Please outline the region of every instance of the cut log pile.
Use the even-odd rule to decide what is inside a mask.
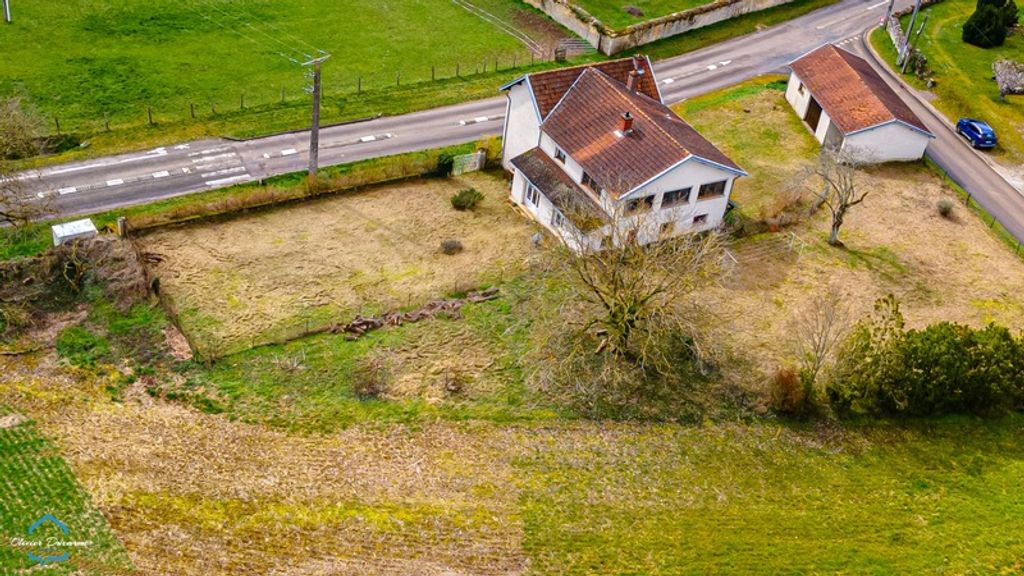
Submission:
[[[498,298],[499,288],[493,287],[482,291],[471,292],[464,298],[458,299],[434,300],[415,310],[407,312],[389,312],[379,316],[366,317],[358,316],[347,324],[330,326],[327,330],[332,333],[344,333],[351,339],[356,339],[373,330],[388,326],[397,326],[408,323],[413,323],[443,315],[458,318],[462,307],[468,303],[478,303]]]

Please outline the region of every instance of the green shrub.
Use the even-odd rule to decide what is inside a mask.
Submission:
[[[461,190],[451,197],[451,205],[457,210],[463,211],[472,209],[484,198],[483,194],[474,188],[470,188]]]
[[[945,198],[938,201],[937,206],[938,211],[941,216],[947,219],[951,217],[954,209],[954,203],[950,200]]]
[[[828,399],[837,412],[857,412],[882,415],[990,414],[1024,407],[1024,341],[1015,337],[1004,327],[990,325],[982,329],[946,322],[931,325],[919,330],[904,330],[902,316],[893,296],[889,296],[876,304],[876,315],[872,320],[859,324],[844,344],[835,374],[827,389]]]
[[[56,348],[58,355],[66,360],[71,364],[77,366],[93,366],[110,353],[110,343],[104,338],[95,334],[83,326],[72,326],[61,331],[58,335],[56,342]]]
[[[443,177],[447,177],[452,174],[454,165],[454,156],[452,153],[445,151],[438,155],[436,170],[436,175]]]
[[[964,42],[984,48],[1000,46],[1005,42],[1008,30],[1006,13],[991,4],[983,4],[974,12],[963,26],[962,37]]]

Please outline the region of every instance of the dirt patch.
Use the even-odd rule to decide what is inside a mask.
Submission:
[[[0,417],[0,429],[11,429],[27,421],[27,418],[19,414],[8,414]]]
[[[507,208],[504,180],[480,173],[451,179],[414,181],[242,217],[226,222],[162,231],[143,238],[144,249],[164,257],[151,271],[160,278],[162,291],[178,311],[180,325],[203,356],[217,356],[333,323],[345,323],[357,315],[415,306],[453,291],[463,290],[520,270],[530,250],[531,225]],[[448,201],[457,190],[469,187],[478,188],[486,197],[475,210],[462,212],[452,209]],[[438,246],[446,239],[460,239],[466,250],[454,256],[443,255]]]
[[[914,165],[889,165],[869,169],[860,185],[872,189],[865,202],[850,213],[841,233],[846,249],[830,247],[825,241],[828,229],[827,215],[821,214],[786,231],[745,241],[735,250],[739,265],[722,287],[709,293],[729,335],[730,344],[767,373],[793,358],[789,319],[817,293],[832,285],[847,294],[851,315],[856,318],[870,313],[875,300],[891,292],[899,298],[909,326],[918,327],[943,320],[980,326],[993,321],[1017,330],[1024,327],[1024,307],[1019,296],[1019,286],[1024,285],[1024,263],[995,236],[982,221],[959,202],[951,219],[941,217],[935,205],[943,198],[957,201],[951,190],[934,175]]]
[[[178,328],[173,325],[168,325],[163,331],[166,347],[173,358],[179,361],[186,361],[193,359],[193,352],[187,340]]]

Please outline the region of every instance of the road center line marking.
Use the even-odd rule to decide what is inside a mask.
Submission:
[[[359,140],[360,142],[365,143],[372,142],[376,140],[376,136],[370,135],[372,136],[365,136],[360,138]]]
[[[57,190],[58,194],[61,195],[71,194],[77,192],[77,188],[75,187],[67,187],[65,188],[61,188]]]
[[[886,5],[890,2],[888,0],[884,0],[884,1],[878,3],[867,7],[867,10],[872,10],[878,7],[885,5]]]
[[[170,175],[168,171],[157,171],[159,172],[154,172],[152,175],[153,178],[162,178],[167,177]]]
[[[297,150],[293,148],[289,148],[281,151],[281,155],[284,156],[288,156],[297,154],[298,152]]]
[[[107,186],[116,186],[124,184],[124,180],[122,179],[115,179],[111,180],[108,180],[106,183]]]
[[[203,173],[200,177],[205,179],[210,178],[217,176],[221,176],[246,171],[245,166],[236,166],[238,167],[233,167],[208,173]]]
[[[193,163],[208,162],[216,160],[229,158],[237,156],[237,154],[233,152],[228,153],[210,156],[205,156],[200,158],[196,158],[192,160]]]
[[[717,65],[713,64],[712,65],[708,65],[706,68],[707,70],[712,71],[716,70],[718,67]]]

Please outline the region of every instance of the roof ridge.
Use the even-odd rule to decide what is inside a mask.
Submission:
[[[630,105],[659,131],[687,155],[692,155],[691,151],[674,137],[665,130],[640,107],[636,105],[614,85],[616,82],[599,70],[595,71],[600,73],[599,78],[609,86],[616,94],[620,98]]]
[[[857,77],[859,85],[864,88],[873,100],[882,106],[889,114],[893,120],[899,120],[898,116],[887,103],[877,95],[875,91],[866,81],[864,75],[851,64],[846,55],[859,59],[870,66],[866,60],[860,59],[860,57],[833,44],[827,45],[832,48],[843,62],[846,67]]]
[[[593,62],[558,68],[536,72],[525,73],[524,76],[539,76],[583,68],[584,69],[595,69],[601,66],[618,63],[635,58],[632,56],[617,59],[598,62]]]

